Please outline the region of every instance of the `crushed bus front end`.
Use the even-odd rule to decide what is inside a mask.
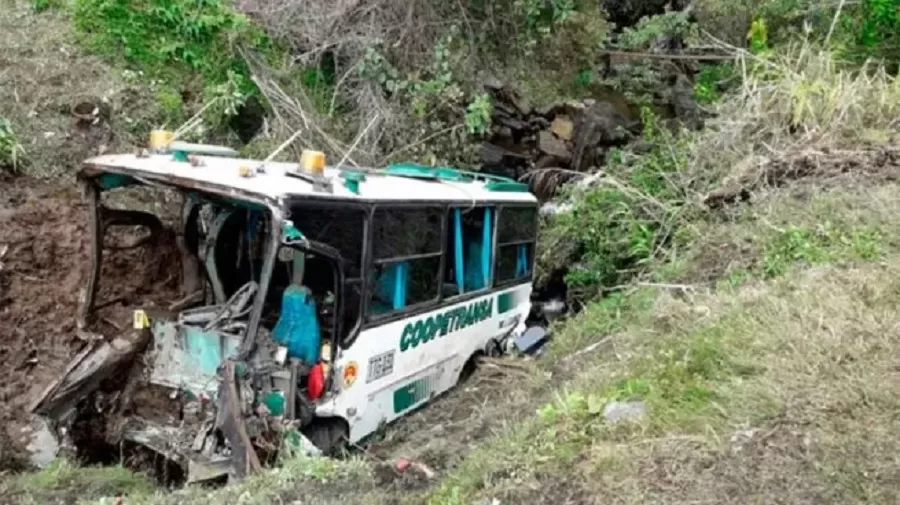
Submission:
[[[138,246],[150,248],[152,262],[158,233],[171,232],[155,215],[141,211],[113,209],[102,200],[104,191],[140,183],[137,179],[90,168],[81,175],[90,209],[91,263],[78,317],[79,336],[88,343],[30,407],[42,431],[51,433],[60,449],[85,460],[101,448],[149,462],[169,480],[189,483],[241,477],[262,467],[285,450],[315,455],[331,448],[313,443],[305,434],[315,417],[316,403],[329,396],[329,366],[337,327],[320,328],[321,313],[340,310],[340,296],[335,294],[342,281],[340,252],[299,235],[277,206],[238,196],[226,198],[172,182],[170,186],[184,199],[180,223],[175,224],[179,250],[178,261],[170,261],[171,274],[181,278],[181,298],[165,304],[142,305],[141,300],[101,300],[105,259],[116,256],[107,242],[116,226],[144,228],[149,231]],[[296,280],[272,272],[278,267],[300,264],[312,257],[333,269],[315,293]],[[118,308],[114,315],[103,315],[110,305]],[[277,283],[282,297],[269,295]]]

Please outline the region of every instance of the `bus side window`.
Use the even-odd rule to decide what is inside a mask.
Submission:
[[[372,224],[373,229],[372,246],[374,268],[370,293],[369,314],[375,316],[401,310],[407,307],[437,299],[440,281],[441,245],[443,211],[440,207],[422,208],[377,208],[374,213]]]
[[[495,269],[496,283],[500,284],[530,279],[532,275],[532,268],[536,237],[536,210],[532,207],[503,207],[500,211],[498,218],[497,231],[497,248]]]
[[[493,250],[493,233],[495,209],[488,207],[479,207],[472,209],[451,208],[449,216],[444,285],[444,296],[451,296],[480,290],[491,285],[491,270]]]

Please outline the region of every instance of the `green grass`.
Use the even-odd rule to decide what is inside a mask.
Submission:
[[[468,503],[497,498],[501,503],[583,498],[599,503],[648,503],[734,502],[736,489],[750,502],[841,500],[845,503],[891,503],[891,482],[900,470],[894,454],[900,443],[889,431],[900,426],[891,406],[895,392],[883,386],[895,376],[893,360],[900,347],[889,334],[898,317],[900,257],[892,256],[885,266],[871,264],[848,269],[827,266],[824,271],[797,271],[778,281],[753,282],[730,294],[697,294],[686,301],[662,292],[644,319],[626,326],[611,352],[583,366],[581,373],[531,420],[478,451],[459,467],[430,498],[433,504]],[[643,399],[649,411],[645,420],[631,425],[609,425],[598,415],[608,400]],[[866,435],[876,421],[884,438]],[[793,483],[778,476],[799,471]],[[591,306],[583,317],[598,309]]]
[[[170,505],[218,503],[235,503],[245,505],[261,505],[283,501],[287,503],[299,496],[311,497],[309,502],[323,505],[342,503],[348,499],[355,503],[383,503],[384,494],[375,489],[373,470],[360,460],[340,462],[328,459],[295,458],[285,461],[282,466],[267,471],[239,483],[218,489],[195,487],[172,492],[158,488],[148,477],[121,467],[86,467],[73,464],[65,460],[59,460],[41,472],[0,479],[0,493],[10,500],[3,503],[24,504],[41,504],[58,502],[100,505],[110,505],[116,496],[124,496],[128,505]]]
[[[121,467],[84,467],[62,459],[55,462],[45,469],[37,473],[25,474],[0,481],[0,493],[15,503],[51,503],[63,500],[79,499],[86,500],[102,497],[125,495],[130,496],[141,495],[154,492],[156,486],[145,476]]]

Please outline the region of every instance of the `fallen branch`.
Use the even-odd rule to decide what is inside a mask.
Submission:
[[[591,344],[563,358],[563,361],[566,362],[571,360],[575,358],[592,352],[610,342],[613,336],[614,335],[607,335],[598,341]]]
[[[674,60],[709,61],[728,61],[737,59],[737,55],[732,54],[728,55],[724,54],[706,55],[672,54],[665,54],[641,52],[615,51],[602,51],[598,54],[604,55],[638,59],[639,58],[653,59]]]

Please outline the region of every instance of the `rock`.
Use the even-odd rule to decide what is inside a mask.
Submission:
[[[634,422],[642,420],[646,415],[646,403],[639,401],[627,402],[611,401],[603,408],[603,415],[606,421],[612,424],[623,422]]]
[[[571,212],[574,208],[572,204],[566,203],[547,202],[540,207],[539,211],[540,215],[545,216],[554,216],[560,214]]]
[[[550,127],[551,125],[550,121],[543,117],[535,115],[529,119],[529,124],[533,129],[538,130],[544,129]]]
[[[513,135],[511,129],[507,126],[502,126],[502,125],[492,130],[494,136],[500,139],[511,139]]]
[[[483,85],[484,89],[489,92],[494,93],[498,92],[502,89],[504,85],[496,76],[491,75],[484,78]]]
[[[527,158],[496,144],[486,142],[482,146],[481,160],[483,164],[487,164],[492,165],[505,163],[511,159],[517,159],[523,161]]]
[[[485,173],[515,178],[519,177],[520,173],[523,173],[529,162],[528,157],[492,143],[487,142],[482,145],[481,159],[482,169]]]
[[[31,436],[27,449],[30,455],[30,461],[35,467],[43,469],[55,460],[59,452],[60,445],[47,423],[42,417],[34,416],[32,420],[32,426],[34,430]]]
[[[552,299],[541,304],[541,309],[546,318],[551,322],[563,314],[564,314],[567,308],[565,301],[558,299]]]
[[[494,99],[494,106],[501,108],[510,114],[517,114],[523,116],[528,116],[533,112],[533,108],[526,98],[521,95],[517,90],[508,84],[502,85],[495,79],[488,79],[484,84],[485,89],[490,93]]]
[[[493,121],[501,125],[509,128],[513,131],[522,131],[527,129],[527,124],[522,120],[512,116],[503,114],[493,117]]]
[[[568,148],[563,141],[559,139],[549,131],[544,130],[539,132],[537,141],[539,150],[546,154],[567,162],[571,159],[572,155]]]
[[[634,122],[628,120],[621,114],[617,110],[613,104],[606,102],[599,102],[581,111],[577,116],[574,127],[574,147],[572,153],[571,169],[578,171],[584,171],[593,166],[597,166],[596,153],[597,146],[621,145],[631,137],[630,129],[636,128]]]
[[[530,115],[533,111],[533,108],[526,98],[521,95],[518,91],[509,86],[505,86],[502,91],[504,98],[516,108],[519,114],[526,116]]]
[[[551,130],[559,139],[566,141],[571,141],[573,132],[574,125],[571,119],[565,115],[558,115],[553,121],[551,125]]]
[[[560,168],[558,160],[555,156],[549,155],[541,155],[535,163],[534,169]]]
[[[682,74],[678,74],[675,83],[670,90],[669,99],[674,111],[676,118],[687,128],[693,130],[699,130],[703,125],[699,107],[694,97],[693,88],[688,78]]]

